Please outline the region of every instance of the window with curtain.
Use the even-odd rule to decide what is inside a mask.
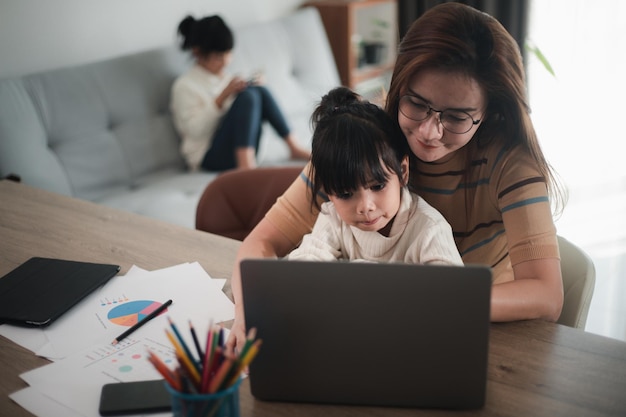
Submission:
[[[468,5],[485,12],[497,18],[500,22],[518,42],[522,51],[523,44],[526,38],[528,13],[530,0],[465,0],[457,2]],[[404,35],[412,23],[428,9],[438,4],[448,2],[444,0],[398,0],[398,17],[400,37]]]
[[[585,330],[622,340],[626,340],[626,269],[626,146],[626,117],[622,110],[626,92],[626,3],[622,0],[526,0],[520,1],[492,0],[488,1],[460,1],[495,16],[517,40],[524,55],[531,114],[544,153],[559,175],[569,192],[569,200],[561,217],[556,219],[557,233],[576,243],[592,257],[596,268],[596,287]],[[398,0],[400,35],[404,34],[412,22],[426,10],[444,1],[438,0]],[[536,55],[526,50],[526,41],[540,49],[554,71],[553,76]]]
[[[626,171],[624,158],[626,149],[626,131],[623,127],[624,122],[623,101],[626,96],[626,55],[623,50],[626,43],[626,3],[620,0],[595,1],[591,0],[534,0],[531,5],[528,37],[539,47],[554,69],[554,76],[550,75],[539,61],[531,56],[527,64],[530,101],[534,123],[546,156],[558,172],[569,190],[570,198],[562,217],[556,221],[558,233],[575,242],[591,255],[596,269],[596,285],[585,330],[626,341],[626,265]]]
[[[610,240],[626,240],[626,173],[623,151],[626,151],[626,130],[622,125],[624,120],[623,101],[626,94],[626,58],[624,52],[626,41],[626,4],[619,0],[606,0],[599,2],[591,0],[542,0],[532,2],[528,38],[540,48],[554,70],[554,76],[547,71],[539,60],[529,57],[527,65],[529,94],[533,120],[545,153],[570,190],[570,201],[560,222],[561,230],[588,247]],[[588,218],[586,224],[581,223],[582,217]]]

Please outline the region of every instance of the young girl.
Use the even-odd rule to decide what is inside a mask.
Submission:
[[[341,87],[331,91],[324,97],[312,117],[315,128],[312,141],[312,156],[309,176],[312,180],[311,204],[321,211],[311,233],[305,236],[300,246],[288,255],[291,260],[328,260],[343,259],[379,262],[390,261],[413,263],[448,264],[462,265],[462,261],[454,242],[450,226],[440,214],[417,195],[409,192],[407,185],[409,172],[408,147],[400,131],[384,110],[373,104],[363,101],[351,90]],[[315,196],[326,194],[329,201],[320,204]]]
[[[269,90],[259,84],[259,80],[246,80],[240,77],[227,74],[226,69],[231,60],[234,38],[231,30],[220,17],[215,15],[196,20],[189,15],[179,24],[178,32],[183,39],[181,49],[191,51],[196,63],[188,72],[177,79],[172,88],[171,108],[175,125],[182,138],[181,151],[191,171],[200,169],[218,171],[234,168],[256,168],[256,158],[263,121],[267,120],[289,147],[292,158],[308,159],[309,152],[301,147],[292,133],[282,113]]]

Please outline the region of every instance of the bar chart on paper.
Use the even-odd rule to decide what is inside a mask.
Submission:
[[[110,310],[107,315],[107,319],[111,322],[118,325],[131,327],[136,324],[152,312],[161,306],[161,302],[149,300],[139,300],[135,301],[131,301],[117,305]]]

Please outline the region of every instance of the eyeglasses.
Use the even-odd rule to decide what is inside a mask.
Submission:
[[[444,129],[452,133],[459,134],[464,134],[471,130],[473,126],[479,124],[481,120],[474,120],[471,115],[464,111],[448,109],[449,110],[437,110],[433,108],[428,104],[416,96],[410,95],[405,95],[400,97],[399,104],[399,111],[406,117],[415,121],[423,121],[427,119],[434,113],[438,113],[438,118]]]

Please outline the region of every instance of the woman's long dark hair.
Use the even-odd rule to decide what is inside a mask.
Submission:
[[[430,9],[414,22],[401,41],[386,104],[387,113],[397,122],[399,99],[405,92],[414,75],[423,70],[430,69],[464,75],[477,81],[485,93],[487,104],[486,111],[479,128],[472,139],[476,143],[470,149],[479,149],[494,141],[509,149],[518,146],[526,150],[536,162],[545,180],[556,213],[560,213],[566,199],[555,173],[544,156],[530,117],[530,110],[527,99],[524,68],[518,45],[512,37],[496,19],[471,7],[455,2],[447,2]],[[469,151],[468,164],[473,157]]]

